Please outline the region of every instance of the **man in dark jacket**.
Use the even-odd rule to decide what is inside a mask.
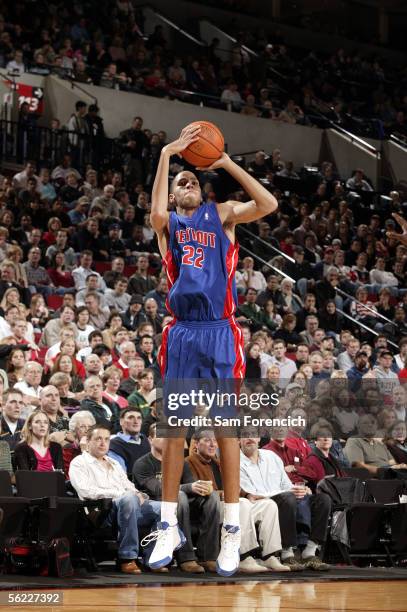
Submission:
[[[135,461],[150,452],[150,444],[147,438],[144,434],[140,433],[142,421],[141,411],[136,408],[129,408],[122,411],[120,415],[120,424],[121,430],[111,440],[108,454],[112,458],[117,460],[127,474],[131,475]]]
[[[94,417],[97,424],[102,424],[110,429],[113,433],[117,433],[120,429],[120,408],[115,402],[111,402],[103,398],[103,387],[101,379],[97,376],[90,376],[84,383],[86,398],[81,401],[81,410],[88,410]]]
[[[22,391],[16,390],[15,388],[4,393],[3,398],[2,416],[0,422],[0,440],[8,443],[11,451],[14,451],[15,447],[21,440],[21,431],[25,421],[20,417],[22,409],[25,408]]]
[[[133,331],[137,330],[140,324],[147,321],[147,317],[144,311],[142,310],[143,306],[143,296],[140,294],[135,294],[131,297],[128,309],[124,313],[120,314],[124,325],[128,330]]]

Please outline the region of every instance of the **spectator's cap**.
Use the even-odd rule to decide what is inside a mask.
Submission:
[[[302,390],[303,390],[303,388],[299,383],[293,382],[294,383],[289,383],[286,387],[286,392],[289,391],[297,389]]]
[[[120,224],[116,223],[114,223],[109,226],[109,230],[120,230],[121,228]]]
[[[147,403],[151,406],[153,404],[158,400],[162,400],[163,398],[163,393],[161,388],[155,388],[147,395],[146,399]]]
[[[333,247],[332,246],[328,246],[324,249],[324,253],[333,253],[334,251]]]
[[[130,305],[135,304],[143,304],[143,296],[139,294],[133,294],[130,300]]]
[[[392,219],[386,219],[385,222],[385,227],[395,227],[396,225],[394,220]]]
[[[302,246],[298,245],[296,245],[293,247],[293,251],[299,254],[304,254],[304,250]]]
[[[393,358],[393,354],[389,350],[385,349],[379,352],[378,356],[381,357],[389,356]]]
[[[342,241],[338,238],[337,238],[333,240],[332,243],[333,246],[337,245],[342,246]]]
[[[362,350],[361,350],[356,353],[355,358],[357,358],[361,356],[364,356],[368,358],[368,355],[366,351]]]

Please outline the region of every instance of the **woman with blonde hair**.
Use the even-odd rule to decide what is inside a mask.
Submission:
[[[63,458],[61,445],[55,442],[49,441],[50,421],[48,416],[43,410],[36,410],[27,417],[21,433],[22,442],[17,445],[15,449],[15,463],[17,470],[27,470],[45,472],[59,470],[63,470]]]
[[[42,294],[38,293],[32,296],[30,306],[30,310],[29,314],[27,318],[32,324],[38,332],[42,332],[42,330],[50,318],[48,309],[46,305],[45,300]]]
[[[5,313],[9,307],[14,306],[19,306],[20,302],[20,295],[18,289],[14,287],[9,287],[5,292],[0,303],[0,307]]]
[[[8,261],[13,265],[15,272],[15,278],[17,283],[24,287],[28,287],[28,283],[27,278],[26,271],[21,262],[23,259],[23,251],[20,246],[12,244],[8,247],[7,254]]]

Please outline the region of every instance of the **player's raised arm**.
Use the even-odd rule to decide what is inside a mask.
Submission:
[[[169,193],[168,188],[169,160],[172,155],[179,154],[193,142],[197,140],[201,127],[196,126],[188,126],[183,129],[178,139],[164,146],[162,149],[152,192],[152,203],[150,217],[152,228],[159,234],[167,228],[169,219],[168,206]]]
[[[278,203],[274,196],[242,168],[232,161],[226,153],[223,153],[220,159],[209,167],[210,170],[222,168],[228,172],[234,179],[238,181],[244,190],[252,199],[245,203],[230,201],[223,203],[218,206],[219,213],[223,222],[233,224],[251,222],[270,214],[277,210]],[[208,168],[198,168],[202,170],[208,170]]]

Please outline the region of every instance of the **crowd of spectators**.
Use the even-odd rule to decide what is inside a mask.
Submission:
[[[370,181],[359,168],[348,181],[341,181],[327,162],[319,170],[317,187],[306,197],[282,191],[273,184],[280,177],[299,183],[304,182],[276,148],[270,157],[259,151],[247,170],[268,183],[280,204],[277,213],[248,226],[249,233],[240,230],[241,258],[236,275],[238,302],[236,316],[242,328],[247,362],[246,381],[242,390],[249,398],[262,387],[279,398],[278,407],[259,410],[257,416],[302,417],[304,425],[246,433],[241,440],[242,520],[251,525],[250,501],[268,536],[262,558],[253,559],[255,533],[245,531],[240,571],[253,572],[273,570],[328,569],[315,552],[326,539],[330,505],[315,494],[317,482],[325,475],[342,475],[349,466],[365,468],[373,476],[385,477],[396,470],[403,475],[407,460],[407,398],[405,382],[407,369],[407,293],[405,281],[406,247],[387,235],[396,225],[392,218],[372,211],[358,223],[359,210],[349,203],[349,194],[370,194]],[[140,510],[145,500],[134,486],[158,502],[161,496],[160,465],[163,440],[156,433],[161,401],[157,355],[163,328],[172,319],[165,306],[169,286],[149,220],[150,198],[145,182],[148,174],[142,160],[135,160],[131,178],[109,168],[102,174],[89,166],[83,177],[68,154],[53,168],[39,167],[32,161],[12,177],[1,177],[0,248],[0,386],[3,392],[0,436],[2,469],[63,470],[81,497],[113,496],[116,519],[130,506],[143,526],[155,523],[159,506],[149,505]],[[180,495],[180,520],[190,542],[177,556],[178,564],[185,572],[213,571],[219,544],[206,518],[220,512],[222,486],[213,431],[189,431],[191,443]],[[250,463],[274,462],[281,471],[279,483],[260,484],[250,480]],[[293,556],[295,512],[310,516],[307,532],[297,534],[305,552],[300,560]],[[138,534],[132,529],[132,552],[120,550],[122,571],[137,573]],[[217,201],[215,176],[202,173],[204,200]],[[188,507],[201,524],[201,538],[195,553],[190,535]],[[107,457],[114,470],[104,482],[90,458]],[[142,118],[135,118],[129,142],[148,141],[148,130],[142,130]],[[404,213],[406,207],[399,192],[391,191],[391,211]],[[265,486],[281,492],[257,505]],[[230,195],[240,201],[246,195],[238,191]]]
[[[62,157],[50,167],[29,160],[21,172],[0,177],[0,468],[10,470],[63,471],[80,497],[113,497],[115,518],[132,511],[139,524],[152,525],[157,518],[161,489],[162,438],[157,435],[161,399],[158,355],[163,327],[172,320],[165,304],[169,285],[149,219],[151,186],[166,133],[143,128],[143,118],[135,117],[130,128],[120,136],[126,166],[98,168],[97,159],[91,157],[85,169],[80,166],[80,134],[89,129],[102,131],[103,123],[96,110],[79,101],[69,122],[69,140],[61,143]],[[304,195],[302,173],[275,148],[269,157],[260,150],[248,165],[248,171],[271,189],[280,204],[277,213],[238,231],[241,251],[236,280],[238,303],[236,317],[242,327],[247,367],[242,393],[249,397],[263,387],[280,398],[276,409],[260,410],[258,416],[302,417],[304,424],[244,433],[241,440],[242,571],[326,569],[315,552],[326,541],[330,506],[316,491],[317,482],[326,475],[343,475],[350,466],[367,469],[371,476],[387,477],[396,470],[402,475],[407,464],[407,291],[406,282],[407,248],[387,234],[397,229],[391,214],[407,212],[402,194],[392,189],[386,211],[362,205],[374,189],[361,168],[350,177],[339,177],[330,163],[323,162],[314,176],[314,187]],[[179,502],[179,520],[188,542],[177,554],[178,565],[186,572],[214,571],[219,545],[216,533],[223,487],[213,431],[191,430]],[[18,4],[10,10],[1,35],[3,58],[20,47],[27,56],[38,48],[72,60],[73,71],[82,61],[75,52],[98,49],[99,61],[108,51],[102,37],[87,47],[89,22],[79,12],[72,26],[58,29],[59,15],[50,9],[46,30],[32,34]],[[143,41],[130,2],[117,2],[117,37],[125,14],[134,36],[125,43],[147,48],[146,70],[163,55],[164,41]],[[137,573],[138,537],[134,524],[131,533],[121,534],[119,552],[122,572]],[[200,173],[204,201],[215,202],[225,197],[214,173]],[[271,467],[279,482],[252,478],[252,463]],[[287,101],[282,120],[302,121],[304,114],[298,104]],[[189,511],[201,525],[196,553],[192,543]],[[255,115],[257,98],[245,92],[243,113]],[[245,82],[242,65],[231,76],[237,84]],[[235,190],[225,196],[244,201],[245,194]],[[299,543],[303,548],[300,559],[294,557],[293,548]],[[252,558],[261,541],[263,549],[259,559]],[[180,170],[180,160],[172,162],[171,173]],[[296,518],[307,530],[296,534]],[[182,74],[182,60],[174,60],[173,66]],[[259,538],[252,526],[258,521],[262,525]],[[290,191],[279,188],[289,180]],[[129,59],[119,54],[115,63]],[[228,91],[239,90],[228,83]]]
[[[341,49],[326,55],[313,51],[286,47],[282,33],[267,34],[265,30],[241,32],[232,25],[229,33],[235,36],[237,42],[230,51],[230,57],[225,61],[219,38],[214,38],[211,44],[193,54],[179,45],[174,49],[159,24],[148,38],[144,33],[143,13],[130,2],[117,1],[116,5],[106,2],[91,2],[73,6],[70,13],[63,4],[40,5],[36,6],[36,19],[32,20],[28,2],[3,7],[0,22],[0,66],[13,76],[27,71],[39,75],[55,74],[73,79],[80,83],[94,83],[108,88],[132,91],[208,104],[251,115],[285,122],[312,125],[327,125],[327,119],[363,132],[365,119],[372,119],[367,134],[382,137],[393,131],[406,136],[407,86],[405,69],[378,57],[365,57],[357,53],[351,54]],[[252,49],[256,54],[249,54],[245,47]]]

